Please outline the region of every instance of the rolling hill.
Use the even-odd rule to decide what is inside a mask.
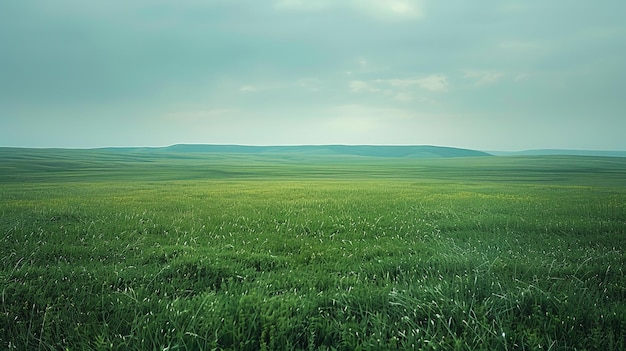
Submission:
[[[561,149],[532,149],[534,150],[514,151],[489,151],[490,154],[497,156],[588,156],[611,157],[626,157],[626,151],[593,150],[583,150]]]
[[[554,156],[493,156],[479,151],[433,146],[352,146],[332,145],[310,146],[250,146],[228,145],[181,145],[165,147],[151,147],[83,149],[58,149],[14,148],[0,147],[0,183],[25,182],[49,182],[128,181],[233,180],[256,179],[274,180],[331,179],[374,179],[391,178],[395,179],[468,181],[531,182],[604,186],[612,184],[624,185],[626,170],[626,157]]]
[[[247,154],[295,154],[316,156],[333,155],[377,157],[427,158],[473,157],[486,156],[490,156],[490,154],[480,151],[459,148],[423,145],[415,146],[394,146],[372,145],[312,145],[290,146],[258,146],[191,144],[177,144],[163,148],[159,148],[159,150],[170,152],[193,153]]]

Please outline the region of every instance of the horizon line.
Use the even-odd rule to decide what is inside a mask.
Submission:
[[[48,149],[71,150],[88,150],[111,149],[163,149],[178,146],[219,146],[242,147],[325,147],[323,146],[357,147],[433,147],[463,149],[484,152],[517,153],[540,151],[593,152],[626,152],[626,150],[612,149],[595,149],[573,148],[548,148],[544,147],[540,148],[514,149],[484,149],[456,146],[428,144],[343,144],[339,143],[317,144],[248,144],[226,143],[175,143],[171,144],[156,146],[152,145],[132,146],[88,146],[90,147],[80,146],[0,146],[0,148],[27,149]]]

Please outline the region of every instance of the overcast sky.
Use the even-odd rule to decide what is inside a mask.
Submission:
[[[181,143],[271,145],[304,144],[424,144],[461,147],[484,150],[520,150],[542,148],[626,150],[626,0],[577,1],[567,0],[496,1],[374,0],[106,0],[4,0],[0,4],[0,146],[55,147],[160,146]]]

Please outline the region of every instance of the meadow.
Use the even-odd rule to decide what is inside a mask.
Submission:
[[[554,156],[423,159],[281,155],[211,155],[184,153],[172,156],[146,151],[0,149],[0,315],[0,346],[10,350],[370,350],[393,349],[444,350],[626,350],[626,158]]]

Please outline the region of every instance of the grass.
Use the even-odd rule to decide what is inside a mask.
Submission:
[[[503,158],[440,160],[383,160],[355,158],[352,162],[241,158],[238,163],[223,155],[204,161],[216,171],[202,177],[199,154],[188,159],[155,159],[144,164],[109,155],[105,158],[61,154],[74,168],[52,162],[54,157],[5,158],[0,166],[12,169],[0,175],[0,251],[0,343],[5,349],[62,350],[358,350],[379,349],[472,350],[623,350],[626,338],[626,180],[623,159],[593,158]],[[158,164],[166,168],[156,175],[142,171],[159,169]],[[322,173],[333,162],[329,176]]]

